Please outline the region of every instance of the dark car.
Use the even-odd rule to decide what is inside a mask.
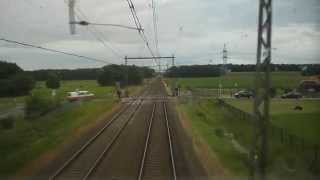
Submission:
[[[318,81],[312,80],[304,80],[303,82],[302,80],[299,86],[300,90],[304,91],[313,92],[319,92],[320,90],[320,83]]]
[[[290,98],[294,98],[299,99],[297,98],[302,98],[302,94],[298,92],[288,92],[290,93],[286,93],[281,96],[281,98],[285,98],[283,99],[288,98],[289,99]]]
[[[241,91],[239,91],[234,94],[235,97],[238,98],[244,97],[249,98],[253,97],[253,93],[251,91],[243,90]]]

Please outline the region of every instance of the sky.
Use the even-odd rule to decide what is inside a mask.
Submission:
[[[159,54],[163,56],[176,55],[176,65],[203,64],[222,64],[222,51],[225,43],[228,53],[228,63],[241,64],[255,64],[257,40],[258,0],[154,0],[157,14],[159,47]],[[75,35],[71,35],[69,31],[69,20],[67,0],[0,0],[0,37],[12,40],[29,43],[39,46],[90,57],[117,64],[124,64],[124,56],[151,56],[137,30],[132,30],[107,26],[91,26],[87,27],[77,26]],[[320,63],[320,0],[273,0],[273,33],[272,40],[273,52],[272,63]],[[46,69],[66,69],[100,67],[105,65],[103,63],[16,45],[0,41],[0,60],[3,60],[16,63],[25,70]],[[77,20],[84,20],[95,23],[108,23],[135,26],[126,0],[76,0],[76,8]],[[132,0],[151,48],[155,53],[153,18],[151,0]],[[155,65],[151,59],[142,61],[129,61],[130,64],[150,66]],[[163,60],[161,64],[165,65],[172,62]]]

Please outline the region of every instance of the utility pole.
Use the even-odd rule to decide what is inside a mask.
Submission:
[[[125,72],[126,70],[125,75],[125,85],[127,88],[128,84],[128,59],[126,55],[125,58]]]
[[[270,74],[271,52],[272,48],[271,44],[272,36],[272,0],[260,0],[259,7],[258,34],[257,57],[256,67],[255,84],[255,91],[254,106],[253,108],[255,120],[254,123],[254,130],[252,147],[250,153],[251,166],[250,169],[250,179],[256,179],[255,175],[257,171],[259,179],[263,180],[267,180],[266,173],[267,166],[268,140],[269,112],[270,100]]]
[[[175,65],[175,58],[173,54],[172,56],[172,67],[176,66]]]
[[[75,22],[75,13],[74,9],[75,5],[75,0],[69,0],[68,4],[69,8],[69,22]],[[75,28],[75,24],[70,23],[70,32],[72,35],[76,33]]]
[[[223,55],[223,69],[226,74],[227,68],[226,68],[228,56],[228,52],[226,48],[226,44],[224,44]]]
[[[159,74],[161,74],[161,62],[159,58],[158,60],[158,66]]]

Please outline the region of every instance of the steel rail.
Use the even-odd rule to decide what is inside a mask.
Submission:
[[[91,145],[106,129],[121,115],[134,103],[132,101],[131,103],[123,108],[114,116],[113,117],[103,128],[99,130],[97,134],[96,134],[91,138],[77,151],[56,171],[53,175],[49,177],[49,180],[53,180],[54,179],[62,173],[64,169],[66,169],[75,159]]]
[[[175,166],[175,162],[174,158],[173,151],[172,141],[170,128],[168,119],[168,115],[167,111],[166,102],[163,102],[163,105],[165,118],[167,130],[168,139],[169,143],[169,147],[170,155],[171,163],[173,174],[173,180],[176,180],[177,179]]]
[[[107,145],[103,151],[95,161],[94,163],[86,174],[82,179],[83,180],[85,180],[89,178],[98,166],[102,161],[102,160],[109,151],[118,138],[121,134],[127,125],[133,118],[137,112],[141,107],[143,100],[140,100],[139,104],[134,111],[134,112],[131,113],[129,117],[125,123],[120,129],[115,136],[114,136],[109,145]]]
[[[150,136],[153,122],[156,106],[156,103],[154,103],[152,113],[150,119],[147,135],[147,137],[145,142],[145,146],[141,162],[139,173],[138,180],[141,180],[143,176],[144,169],[146,156],[150,140]]]

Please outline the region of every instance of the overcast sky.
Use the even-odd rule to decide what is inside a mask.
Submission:
[[[217,64],[222,63],[222,50],[225,43],[229,53],[228,63],[255,63],[255,59],[257,39],[257,26],[258,0],[155,0],[158,11],[158,26],[159,48],[160,54],[164,56],[175,54],[177,64],[205,64],[212,63]],[[62,0],[0,0],[0,37],[18,41],[26,42],[41,46],[105,60],[111,63],[121,64],[125,55],[130,56],[150,56],[145,45],[136,31],[111,27],[97,27],[91,28],[77,27],[77,35],[70,35],[68,21],[69,21],[67,4]],[[273,40],[273,63],[320,63],[320,0],[273,0],[274,13]],[[0,42],[0,59],[16,63],[26,70],[49,68],[76,68],[101,67],[103,64],[73,57],[43,51]],[[110,23],[134,26],[126,0],[77,0],[76,7],[78,16],[90,22],[103,23]],[[151,0],[132,0],[152,48],[155,49],[152,16]],[[152,61],[135,61],[136,65],[152,65]],[[96,35],[105,40],[105,45],[96,40]]]

